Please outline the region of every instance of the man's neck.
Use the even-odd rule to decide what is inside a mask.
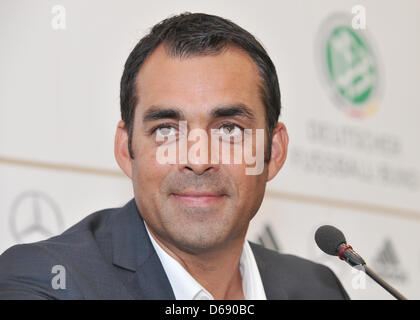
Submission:
[[[242,287],[242,278],[239,267],[240,258],[243,248],[245,238],[232,240],[230,243],[225,245],[220,248],[211,251],[194,254],[188,253],[179,249],[175,246],[163,243],[150,229],[149,231],[154,239],[162,249],[183,266],[186,271],[211,294],[216,299],[226,299],[237,300],[244,299],[244,295]]]

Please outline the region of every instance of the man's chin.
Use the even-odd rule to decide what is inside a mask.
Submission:
[[[176,241],[177,247],[183,251],[194,255],[205,253],[207,254],[224,246],[225,245],[225,241],[221,240],[209,239],[185,239],[185,238],[179,241]]]
[[[184,205],[178,203],[168,206],[168,212],[171,220],[173,219],[181,227],[191,225],[191,230],[198,229],[205,229],[214,227],[216,225],[222,225],[227,221],[224,221],[230,209],[225,203],[220,203],[207,206],[196,206]]]
[[[226,229],[226,225],[222,226],[211,223],[200,222],[196,221],[197,222],[190,223],[172,230],[167,230],[172,239],[171,242],[184,251],[194,254],[198,254],[204,252],[209,252],[219,248],[225,246],[232,234]]]

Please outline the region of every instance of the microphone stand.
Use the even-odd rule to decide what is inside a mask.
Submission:
[[[400,300],[406,300],[408,299],[404,296],[377,274],[369,267],[366,264],[362,266],[365,273],[376,282],[392,295],[397,299]]]
[[[340,259],[345,261],[353,267],[358,267],[357,269],[361,268],[367,275],[381,286],[398,300],[407,300],[407,298],[400,293],[376,273],[369,267],[367,265],[363,258],[356,252],[355,252],[351,246],[345,243],[341,243],[337,249],[338,254],[337,254]]]

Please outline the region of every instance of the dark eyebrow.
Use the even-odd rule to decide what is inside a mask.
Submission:
[[[253,110],[247,106],[243,104],[239,103],[239,104],[228,105],[224,106],[216,107],[210,111],[210,115],[212,118],[233,117],[241,117],[246,118],[250,120],[255,120],[255,115]],[[152,106],[144,113],[143,118],[143,123],[164,119],[185,120],[185,116],[182,111],[175,107],[166,107]]]
[[[143,118],[143,123],[153,121],[164,119],[168,119],[183,120],[185,119],[183,112],[176,108],[167,108],[153,106],[150,108],[144,113]]]
[[[214,118],[225,117],[234,117],[236,116],[248,118],[250,120],[255,120],[255,114],[253,110],[247,106],[243,104],[234,104],[236,105],[231,105],[218,107],[214,108],[211,112],[211,116]]]

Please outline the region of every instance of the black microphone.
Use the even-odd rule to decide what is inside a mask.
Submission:
[[[372,269],[367,266],[365,261],[359,254],[355,252],[351,246],[347,244],[344,234],[338,229],[333,226],[327,225],[319,227],[315,234],[315,240],[319,248],[326,253],[330,255],[336,256],[345,261],[353,267],[357,267],[358,270],[362,269],[363,271],[398,300],[407,300],[407,298],[405,297],[373,271]]]

